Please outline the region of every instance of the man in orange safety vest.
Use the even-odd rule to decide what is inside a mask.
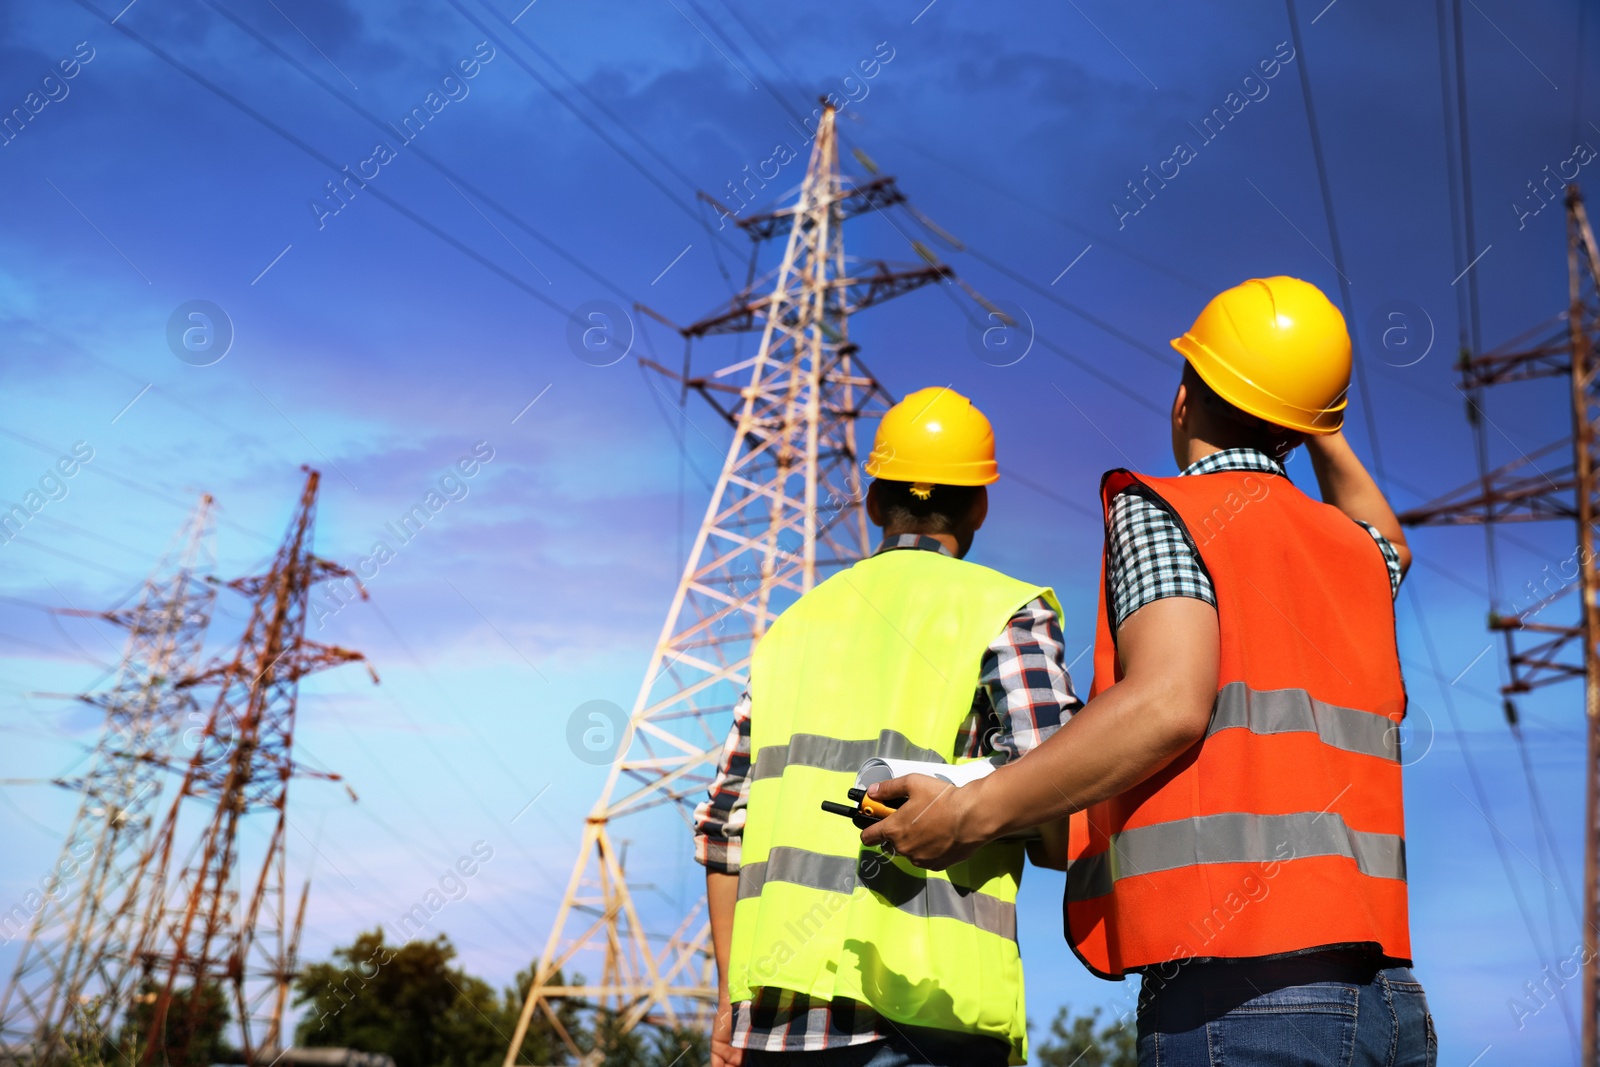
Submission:
[[[1349,1064],[1418,1067],[1435,1063],[1435,1038],[1423,991],[1411,973],[1398,727],[1407,706],[1396,642],[1393,600],[1411,558],[1397,518],[1341,432],[1352,353],[1343,316],[1316,287],[1295,278],[1252,279],[1215,297],[1175,346],[1187,361],[1170,416],[1178,477],[1157,478],[1115,469],[1101,483],[1107,537],[1091,700],[1073,720],[1029,755],[959,790],[918,775],[879,784],[873,796],[902,808],[861,835],[922,867],[941,869],[993,838],[1069,816],[1066,937],[1080,959],[1099,977],[1143,976],[1137,1019],[1141,1065]],[[1323,502],[1292,485],[1282,465],[1302,443],[1309,455]]]

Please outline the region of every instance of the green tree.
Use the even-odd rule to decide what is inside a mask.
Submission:
[[[236,1053],[227,1043],[224,1036],[231,1021],[227,995],[221,983],[209,982],[199,987],[198,995],[194,989],[174,989],[166,1011],[162,1033],[156,1038],[156,1063],[172,1067],[201,1067],[220,1062],[231,1062]],[[125,1022],[122,1044],[137,1047],[144,1041],[154,1018],[161,987],[151,980],[142,984],[129,1009]],[[197,995],[198,1003],[191,1012],[191,1004]]]
[[[1072,1015],[1068,1008],[1062,1006],[1051,1023],[1049,1036],[1034,1047],[1030,1055],[1030,1063],[1048,1067],[1137,1067],[1136,1035],[1130,1021],[1126,1023],[1108,1022],[1101,1027],[1101,1009],[1097,1007],[1088,1015]]]
[[[546,1015],[540,1010],[533,1015],[518,1058],[519,1063],[558,1065],[572,1062],[566,1046]],[[514,985],[503,990],[499,1017],[502,1021],[499,1027],[507,1036],[502,1040],[501,1057],[513,1034],[527,994],[532,985],[536,963],[517,973]],[[555,1013],[561,1025],[582,1047],[586,1040],[586,1032],[577,1007],[570,1001],[557,1001]],[[558,971],[554,976],[555,985],[564,983],[564,976]],[[576,976],[574,984],[583,985],[582,976]]]
[[[518,987],[497,994],[488,983],[452,964],[457,952],[445,935],[390,947],[380,929],[360,934],[351,945],[334,949],[333,959],[306,967],[296,981],[295,1004],[311,1006],[297,1030],[297,1043],[303,1046],[343,1047],[392,1055],[398,1067],[495,1067],[502,1062],[532,976],[531,968],[517,976]],[[563,1064],[571,1061],[545,1016],[534,1019],[522,1047],[522,1062]],[[570,1033],[582,1034],[577,1010],[565,1005],[557,1013]]]

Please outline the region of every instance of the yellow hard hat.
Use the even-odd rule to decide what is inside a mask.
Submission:
[[[1341,312],[1316,286],[1296,278],[1281,276],[1250,280],[1216,295],[1205,307],[1189,331],[1171,342],[1212,390],[1234,406],[1271,423],[1307,433],[1325,435],[1341,429],[1352,365],[1350,338]]]
[[[885,413],[878,426],[872,451],[864,469],[874,478],[908,482],[924,487],[933,485],[974,486],[990,484],[998,480],[993,431],[988,419],[965,397],[946,387],[930,387],[913,392]]]

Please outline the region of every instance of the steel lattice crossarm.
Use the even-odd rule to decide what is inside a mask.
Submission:
[[[870,269],[850,276],[834,278],[827,283],[827,288],[842,293],[841,314],[852,314],[923,286],[954,277],[954,269],[942,264],[929,266],[896,268],[883,261],[871,261],[862,265]],[[687,338],[693,338],[764,330],[775,305],[770,294],[754,295],[750,289],[733,298],[727,310],[681,328],[680,333]],[[799,309],[790,304],[778,305],[778,328],[792,334],[803,328]]]
[[[1512,680],[1501,688],[1505,695],[1525,693],[1543,686],[1584,676],[1582,627],[1528,622],[1519,616],[1491,616],[1490,629],[1509,633],[1527,633],[1544,635],[1546,639],[1521,649],[1509,645],[1507,658]]]
[[[1492,351],[1476,357],[1464,357],[1459,365],[1462,375],[1462,389],[1470,396],[1481,387],[1543,378],[1568,376],[1571,368],[1571,334],[1567,323],[1568,315],[1564,312],[1555,317],[1555,326],[1541,325]],[[1543,334],[1543,339],[1529,347],[1529,339]]]
[[[852,183],[842,179],[840,188],[826,198],[818,201],[816,206],[836,209],[836,216],[841,222],[873,210],[879,210],[906,202],[906,198],[896,186],[894,177],[884,175],[865,181]],[[737,220],[736,224],[758,243],[786,233],[793,225],[800,208],[799,204]],[[701,192],[699,196],[724,213],[724,217],[736,217],[735,213],[709,194]]]
[[[134,907],[148,881],[162,876],[143,865],[164,780],[179,747],[179,736],[195,708],[191,695],[175,684],[199,661],[216,591],[207,579],[213,563],[214,506],[210,496],[204,494],[171,551],[145,582],[133,607],[98,614],[129,632],[113,685],[107,691],[79,698],[104,710],[104,725],[88,770],[78,779],[59,783],[80,790],[82,799],[0,1005],[0,1043],[15,1047],[30,1041],[35,1064],[50,1063],[64,1052],[63,1043],[74,1034],[92,1041],[115,1031],[125,994],[124,972],[138,925]]]
[[[1470,482],[1428,503],[1401,513],[1398,517],[1402,524],[1409,526],[1475,525],[1490,522],[1517,522],[1576,518],[1576,507],[1573,500],[1575,485],[1573,464],[1569,461],[1561,465],[1541,467],[1539,460],[1559,455],[1571,448],[1570,438],[1554,442],[1488,473],[1484,478]]]

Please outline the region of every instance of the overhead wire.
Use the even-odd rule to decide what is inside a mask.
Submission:
[[[503,816],[497,814],[443,750],[437,746],[427,746],[430,753],[457,783],[466,795],[494,822],[498,822]],[[423,729],[411,712],[388,688],[380,686],[382,694],[410,727],[420,735]],[[562,889],[545,867],[530,855],[521,841],[514,839],[516,848],[523,854],[523,858],[559,893]],[[381,620],[392,629],[385,616],[380,616]]]
[[[448,180],[487,205],[508,221],[568,263],[624,300],[633,302],[634,296],[548,236],[454,168],[450,168],[425,149],[410,144],[408,151]],[[394,132],[388,123],[281,47],[269,37],[214,0],[200,1],[291,66],[305,77],[375,128],[385,133]]]
[[[124,578],[125,574],[98,562],[42,543],[20,534],[13,534],[5,542],[19,544],[61,559],[98,571],[119,579]]]
[[[1113,389],[1121,393],[1131,401],[1158,416],[1163,417],[1167,414],[1163,408],[1149,400],[1144,394],[1130,387],[1117,378],[1103,371],[1094,363],[1074,353],[1040,333],[1035,323],[1032,330],[1031,340]],[[983,330],[982,324],[973,319],[965,304],[954,293],[949,285],[940,285],[939,289],[946,294],[975,328]],[[917,244],[881,208],[877,213],[884,218],[916,249]],[[913,214],[913,218],[920,224],[926,226],[926,222]]]
[[[1312,94],[1307,53],[1303,44],[1294,0],[1285,0],[1292,43],[1300,60],[1297,66],[1315,165],[1344,312],[1348,321],[1354,317],[1350,288]],[[1533,919],[1492,816],[1489,796],[1480,778],[1457,717],[1449,686],[1440,686],[1481,811],[1490,828],[1495,847],[1536,954],[1544,956]],[[1361,359],[1355,359],[1353,369],[1361,399],[1368,441],[1373,453],[1373,468],[1381,486],[1387,483],[1379,436]],[[1411,585],[1406,587],[1436,676],[1442,673],[1428,622]],[[1563,1017],[1574,1043],[1579,1039],[1566,998],[1560,998]],[[1466,152],[1464,96],[1464,82],[1460,82],[1461,148]],[[1531,809],[1539,817],[1544,813],[1530,772],[1527,785],[1535,799]],[[1474,313],[1473,348],[1477,350],[1476,291],[1473,295]],[[1470,219],[1470,185],[1465,170],[1463,176]],[[1459,35],[1457,41],[1457,77],[1462,77]],[[1469,252],[1473,241],[1470,225],[1467,229]],[[1560,954],[1552,933],[1551,952]],[[1542,829],[1549,834],[1547,823]]]
[[[741,47],[728,36],[719,23],[706,12],[696,0],[684,0],[733,52],[735,56],[744,62],[763,90],[795,121],[804,125],[804,118],[771,84],[760,72],[756,65],[752,63]]]
[[[194,506],[193,501],[182,500],[166,492],[117,473],[106,467],[103,460],[82,464],[82,469],[91,472],[148,496],[190,512]],[[62,455],[63,451],[22,433],[0,426],[0,434],[18,441],[46,455],[55,457]],[[251,529],[231,520],[218,516],[218,524],[230,526],[239,532],[276,544],[277,539]]]
[[[143,549],[136,548],[104,536],[93,531],[69,522],[41,513],[33,517],[33,521],[39,521],[48,526],[81,536],[109,547],[118,549],[143,559],[149,559],[149,553]]]
[[[1576,146],[1582,133],[1582,115],[1585,62],[1584,42],[1588,9],[1591,5],[1591,0],[1577,0],[1578,20],[1574,38],[1575,50],[1574,73],[1574,85],[1571,134],[1571,144]]]
[[[508,31],[538,56],[596,109],[636,142],[670,173],[691,190],[698,192],[698,184],[674,164],[670,157],[659,150],[582,83],[516,24],[516,19],[509,19],[486,0],[478,0],[479,5],[502,22]],[[705,216],[703,201],[696,200],[690,213],[707,235],[716,267],[730,289],[737,292],[737,286],[722,259],[722,242],[718,236],[721,226],[714,232]],[[576,116],[583,118],[580,112],[564,98],[553,93],[558,101]],[[637,161],[626,158],[639,170]]]
[[[1180,364],[1177,358],[1161,351],[1084,308],[1049,290],[1012,268],[977,249],[964,239],[954,239],[933,225],[921,212],[911,208],[908,203],[908,212],[928,233],[954,251],[966,253],[984,264],[1084,320],[1166,367],[1176,369]]]
[[[369,599],[367,604],[407,656],[447,703],[451,695],[412,648],[377,602]],[[528,793],[528,787],[502,757],[500,746],[495,745],[491,739],[485,736],[474,721],[463,712],[457,715],[457,721],[466,726],[483,751],[487,752],[491,761],[501,770],[511,784],[524,794]]]
[[[333,159],[126,25],[108,17],[86,0],[71,1],[93,14],[103,22],[218,98],[252,119],[334,173],[338,173],[342,166]],[[377,187],[367,182],[363,191],[519,290],[565,317],[570,310]]]
[[[737,11],[737,5],[726,0],[718,0],[721,7],[743,28],[745,32],[767,56],[782,76],[786,78],[793,88],[803,96],[803,92],[800,88],[801,80],[788,67],[767,39]]]
[[[703,213],[683,201],[650,170],[614,139],[597,123],[575,106],[548,80],[514,50],[507,46],[503,38],[496,36],[492,30],[466,7],[462,0],[445,0],[463,17],[503,49],[511,59],[564,107],[643,176],[698,226],[703,227],[712,241],[720,239],[705,220]],[[504,21],[504,16],[485,5],[487,9]]]
[[[985,185],[1028,210],[1105,247],[1112,252],[1183,285],[1209,295],[1212,289],[1204,283],[1180,273],[1168,265],[1122,246],[1114,239],[1099,231],[1087,227],[1036,203],[989,178],[958,163],[942,158],[910,138],[885,130],[881,136],[905,145],[918,154],[970,180]]]
[[[1435,11],[1440,46],[1441,96],[1447,124],[1447,152],[1452,131],[1457,154],[1456,166],[1446,165],[1452,204],[1452,240],[1458,274],[1469,274],[1465,291],[1457,285],[1458,329],[1463,338],[1462,350],[1464,359],[1481,353],[1481,314],[1476,272],[1470,268],[1476,263],[1475,208],[1472,196],[1468,96],[1462,13],[1459,0],[1453,0],[1455,108],[1450,108],[1447,44],[1443,0],[1438,0]],[[1571,890],[1527,748],[1526,738],[1514,718],[1510,698],[1503,699],[1509,728],[1516,743],[1538,849],[1562,878],[1560,890],[1572,901]],[[1479,386],[1467,393],[1468,413],[1474,439],[1474,457],[1480,483],[1487,500],[1490,488],[1487,416],[1483,409],[1483,388]],[[1499,611],[1502,595],[1497,534],[1492,514],[1486,510],[1484,526],[1485,561],[1492,613]],[[1552,880],[1546,876],[1544,889],[1547,920],[1551,925],[1551,952],[1558,956],[1562,950],[1554,927],[1556,908],[1551,892]],[[1508,660],[1497,656],[1496,663],[1503,689],[1510,681]],[[1505,631],[1504,646],[1508,657],[1512,652],[1513,633]],[[1580,930],[1586,925],[1582,913],[1574,908]],[[1460,171],[1459,191],[1454,176]],[[1568,1008],[1562,1000],[1564,1017]]]
[[[1492,818],[1488,791],[1484,785],[1460,722],[1451,693],[1452,686],[1440,684],[1439,690],[1457,740],[1479,810],[1488,824],[1497,856],[1511,888],[1514,900],[1536,955],[1543,964],[1555,961],[1544,959],[1545,953],[1541,947],[1533,918],[1519,881],[1515,878],[1511,859],[1506,849],[1505,837]],[[1421,636],[1436,677],[1443,673],[1426,615],[1414,591],[1406,587]],[[1565,1023],[1574,1044],[1578,1043],[1578,1035],[1566,997],[1557,997]]]
[[[408,788],[396,778],[386,761],[375,756],[367,743],[342,716],[333,717],[349,737],[352,744],[412,811],[418,823],[431,833],[445,856],[460,845],[452,842],[421,804],[414,789]],[[374,811],[372,807],[358,802],[355,806],[362,814],[399,841],[416,856],[432,867],[437,861],[420,852],[415,838],[400,833]],[[517,933],[504,926],[491,910],[480,908],[485,917],[505,936],[521,940],[536,935],[536,931],[527,930]],[[347,692],[355,696],[353,685],[345,681]]]
[[[1285,0],[1293,46],[1300,61],[1296,64],[1318,182],[1344,314],[1347,322],[1355,321],[1353,304],[1334,207],[1329,178],[1315,110],[1308,64],[1301,36],[1294,0]],[[1372,450],[1375,469],[1381,470],[1383,466],[1381,447],[1360,345],[1355,340],[1360,331],[1352,331],[1352,345],[1356,357],[1353,362],[1354,374],[1360,398],[1369,445]]]

